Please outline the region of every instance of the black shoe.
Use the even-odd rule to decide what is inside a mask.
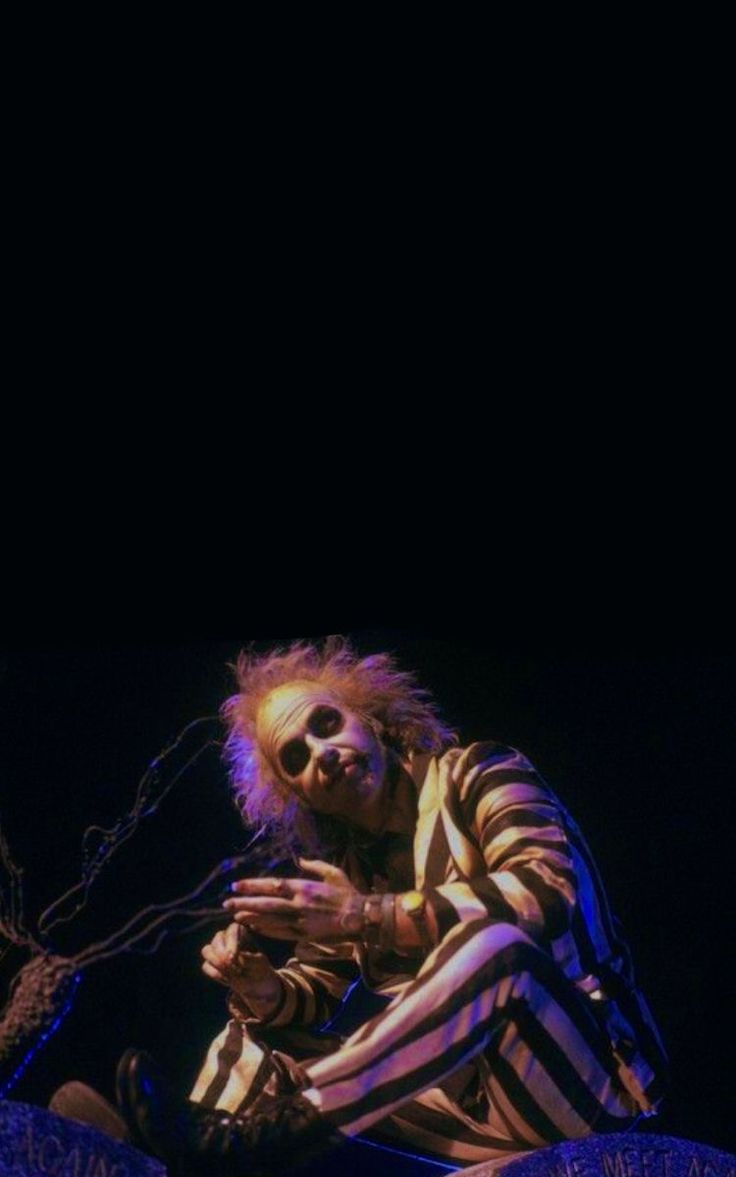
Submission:
[[[188,1177],[257,1177],[284,1170],[286,1159],[290,1172],[295,1172],[299,1166],[326,1149],[344,1141],[308,1099],[298,1094],[275,1100],[268,1110],[232,1114],[176,1098],[152,1057],[145,1052],[128,1049],[121,1059],[117,1075],[118,1101],[125,1117],[153,1154],[165,1161],[171,1172],[184,1174]]]

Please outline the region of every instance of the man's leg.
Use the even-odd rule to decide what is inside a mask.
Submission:
[[[427,959],[414,981],[383,1011],[350,1037],[339,1052],[306,1067],[311,1086],[304,1093],[344,1135],[355,1136],[391,1117],[406,1137],[443,1155],[470,1162],[586,1135],[595,1130],[622,1130],[628,1127],[636,1110],[613,1076],[609,1045],[582,996],[549,957],[515,926],[480,921],[455,927]],[[469,1111],[442,1089],[443,1081],[475,1057],[484,1077],[476,1106]]]
[[[630,1128],[635,1114],[634,1100],[618,1086],[609,1044],[581,993],[570,983],[552,959],[515,926],[479,921],[455,927],[430,955],[417,976],[383,1012],[370,1020],[333,1055],[303,1064],[306,1084],[301,1092],[233,1115],[178,1101],[145,1052],[127,1051],[118,1068],[118,1102],[153,1152],[181,1172],[236,1177],[258,1165],[276,1167],[319,1148],[331,1147],[394,1117],[408,1129],[434,1134],[432,1149],[456,1161],[507,1160],[522,1150],[598,1132]],[[450,1096],[442,1085],[471,1059],[485,1070],[475,1109]]]
[[[253,1105],[262,1094],[279,1095],[296,1089],[303,1079],[298,1060],[314,1059],[340,1048],[341,1039],[335,1035],[314,1033],[298,1027],[267,1027],[255,1023],[243,1025],[233,1018],[209,1046],[205,1061],[188,1098],[204,1107],[232,1112],[242,1111]]]

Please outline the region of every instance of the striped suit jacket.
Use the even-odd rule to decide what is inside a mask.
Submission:
[[[654,1108],[663,1094],[667,1065],[658,1029],[635,980],[629,951],[609,907],[592,855],[577,825],[526,757],[517,750],[491,741],[451,749],[440,757],[419,754],[410,765],[418,796],[418,817],[414,843],[415,884],[432,905],[442,937],[458,922],[489,919],[516,924],[553,957],[562,972],[584,992],[593,992],[597,1017],[603,1018],[621,1067],[644,1097],[640,1106]],[[410,966],[405,958],[384,958],[358,943],[298,944],[294,956],[281,970],[282,1000],[268,1021],[272,1025],[320,1025],[330,1020],[349,986],[361,973],[369,986],[390,991],[392,973]]]

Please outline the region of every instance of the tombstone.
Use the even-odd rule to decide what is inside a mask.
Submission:
[[[595,1135],[532,1151],[526,1156],[513,1160],[501,1168],[498,1162],[483,1162],[463,1170],[463,1177],[496,1177],[500,1172],[505,1177],[736,1177],[736,1156],[706,1145],[669,1136],[648,1133],[622,1133]]]
[[[122,1177],[166,1177],[166,1169],[161,1163],[97,1130],[31,1105],[9,1101],[0,1101],[0,1177]]]
[[[162,1163],[92,1127],[29,1104],[0,1100],[0,1177],[142,1177],[167,1177],[167,1169]],[[343,1148],[316,1158],[303,1170],[303,1177],[359,1177],[382,1177],[389,1172],[392,1177],[441,1177],[454,1171],[451,1162],[446,1166],[411,1153],[364,1140],[347,1141]]]
[[[664,1135],[622,1133],[589,1137],[534,1151],[503,1166],[497,1161],[484,1162],[462,1170],[463,1177],[566,1177],[736,1177],[736,1156],[706,1145]],[[0,1100],[0,1177],[168,1177],[165,1165],[95,1129],[31,1105]],[[394,1177],[439,1177],[453,1167],[359,1139],[333,1154],[315,1160],[309,1170],[310,1177],[372,1177],[390,1173]]]

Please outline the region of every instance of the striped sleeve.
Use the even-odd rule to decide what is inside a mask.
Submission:
[[[282,994],[279,1004],[268,1018],[260,1019],[261,1023],[276,1026],[288,1025],[321,1026],[335,1015],[342,999],[350,986],[361,974],[355,956],[353,943],[348,941],[326,944],[307,942],[296,944],[294,956],[278,971],[282,984]]]
[[[577,893],[573,854],[566,833],[563,810],[532,765],[519,751],[496,744],[477,744],[470,747],[453,772],[453,786],[447,789],[443,816],[450,848],[473,836],[464,862],[475,861],[477,868],[468,867],[466,876],[424,890],[435,912],[441,936],[458,922],[490,918],[518,925],[537,942],[552,942],[570,930]],[[452,853],[455,870],[462,855]]]

